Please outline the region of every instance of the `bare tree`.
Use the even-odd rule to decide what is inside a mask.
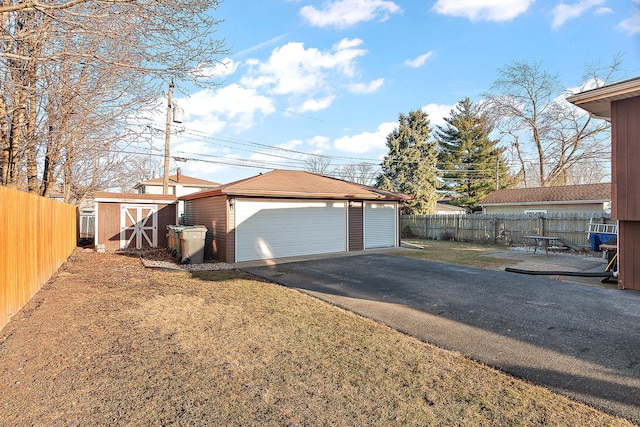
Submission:
[[[327,157],[318,155],[311,155],[305,159],[305,169],[309,172],[321,175],[327,175],[329,168],[331,164],[331,160]]]
[[[216,82],[208,70],[224,52],[224,42],[213,38],[218,22],[212,14],[220,2],[204,0],[136,2],[120,0],[93,1],[89,0],[53,1],[44,3],[5,0],[0,8],[0,24],[4,33],[0,38],[0,129],[0,183],[47,195],[55,183],[74,193],[84,189],[88,192],[107,186],[113,177],[125,169],[129,144],[136,139],[140,121],[155,107],[169,81],[186,79],[199,86],[211,86]]]
[[[569,94],[561,85],[557,76],[544,71],[539,63],[515,62],[500,69],[498,78],[491,87],[491,92],[487,94],[486,111],[493,115],[497,128],[503,134],[503,139],[511,139],[510,144],[514,159],[519,163],[524,186],[543,186],[562,185],[574,180],[570,176],[573,172],[577,172],[576,166],[585,160],[606,156],[609,151],[609,123],[592,118],[566,101]],[[591,84],[603,85],[620,66],[617,59],[607,70],[606,76],[590,80]]]
[[[337,177],[344,180],[370,186],[374,184],[377,176],[380,172],[378,166],[365,162],[359,162],[361,163],[348,164],[337,167],[332,174]]]

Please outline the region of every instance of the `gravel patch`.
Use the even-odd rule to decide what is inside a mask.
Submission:
[[[222,262],[195,264],[179,264],[169,261],[164,261],[148,260],[144,258],[141,258],[143,265],[148,268],[153,268],[188,271],[190,272],[195,271],[206,271],[229,270],[236,268],[229,264]]]
[[[151,268],[181,271],[208,271],[229,270],[236,269],[231,264],[220,262],[207,262],[199,264],[181,264],[174,258],[164,250],[156,249],[136,252],[140,257],[142,264],[147,268]]]

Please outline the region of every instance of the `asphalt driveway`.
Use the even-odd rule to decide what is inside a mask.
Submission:
[[[640,292],[594,287],[536,276],[531,276],[445,264],[381,254],[364,254],[355,256],[303,261],[269,266],[242,268],[246,271],[283,285],[298,289],[331,303],[384,323],[398,330],[447,349],[459,352],[471,358],[546,387],[611,413],[620,415],[640,424]]]

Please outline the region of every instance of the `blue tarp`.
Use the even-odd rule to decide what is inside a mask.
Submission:
[[[610,239],[617,236],[614,234],[595,234],[593,233],[589,235],[589,240],[591,245],[591,249],[594,251],[598,251],[600,250],[599,246],[604,243],[606,242]]]

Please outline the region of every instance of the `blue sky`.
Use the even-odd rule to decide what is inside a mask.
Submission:
[[[214,37],[225,39],[230,52],[212,71],[220,77],[220,87],[206,91],[182,87],[173,95],[186,115],[171,137],[171,156],[191,159],[186,162],[171,161],[172,171],[179,166],[183,174],[225,183],[275,169],[305,169],[305,160],[311,153],[330,157],[332,168],[362,161],[379,162],[386,153],[385,138],[397,124],[398,114],[421,108],[430,114],[432,125],[440,124],[457,102],[466,97],[478,103],[498,75],[496,70],[515,61],[540,62],[546,71],[557,74],[568,89],[581,86],[585,64],[608,65],[619,52],[623,55],[623,78],[640,77],[640,0],[323,0],[225,0],[214,15],[223,21]],[[164,138],[155,137],[155,146],[163,148]]]

